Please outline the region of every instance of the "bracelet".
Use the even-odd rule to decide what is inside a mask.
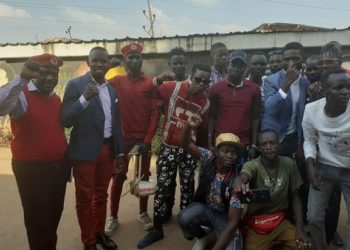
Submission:
[[[160,85],[161,84],[157,81],[157,77],[154,77],[152,81],[153,86],[156,87]]]

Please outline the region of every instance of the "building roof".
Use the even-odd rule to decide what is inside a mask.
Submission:
[[[141,43],[144,49],[142,54],[146,56],[154,54],[166,54],[174,47],[181,46],[189,53],[208,52],[214,43],[221,42],[225,44],[229,50],[268,50],[282,48],[288,43],[292,41],[300,42],[305,48],[320,47],[330,41],[336,40],[345,47],[350,47],[350,27],[345,29],[325,29],[319,30],[315,29],[311,29],[307,31],[299,29],[296,31],[289,30],[290,26],[286,26],[287,30],[283,29],[276,31],[269,31],[265,32],[254,30],[245,32],[200,34],[196,34],[185,36],[180,36],[149,38],[127,38],[107,40],[105,39],[85,41],[81,40],[73,40],[56,38],[36,43],[22,43],[4,44],[0,45],[0,60],[21,60],[28,57],[44,53],[50,53],[66,59],[80,57],[86,57],[91,49],[96,46],[104,47],[110,55],[118,55],[122,47],[132,42],[136,42]]]
[[[55,44],[59,43],[64,44],[77,44],[82,43],[86,44],[91,43],[100,43],[117,42],[121,43],[127,41],[139,41],[160,40],[178,38],[190,38],[216,36],[221,36],[240,35],[251,34],[272,33],[295,32],[313,32],[322,31],[341,30],[345,30],[350,29],[350,27],[343,29],[333,29],[321,27],[311,26],[301,24],[279,23],[265,23],[250,31],[239,32],[219,33],[198,34],[184,35],[167,36],[151,38],[146,37],[130,38],[130,37],[110,39],[97,39],[85,40],[75,39],[61,38],[57,37],[44,40],[45,41],[35,42],[13,43],[0,43],[0,47],[10,46],[25,45],[33,45],[31,46],[42,45]]]
[[[252,30],[252,31],[264,33],[271,32],[285,32],[287,31],[298,32],[309,31],[307,32],[314,31],[320,31],[333,30],[329,28],[328,28],[313,26],[306,25],[302,24],[280,23],[263,23],[263,24]]]

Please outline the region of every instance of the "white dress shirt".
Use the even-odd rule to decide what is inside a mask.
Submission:
[[[99,84],[94,80],[94,84],[96,85],[99,90],[99,97],[101,101],[103,110],[104,112],[105,119],[104,126],[104,138],[108,138],[112,136],[112,123],[111,102],[111,98],[108,89],[108,85],[107,87],[108,82],[107,81],[103,82],[105,83]],[[88,107],[89,103],[89,100],[88,102],[82,94],[79,100],[82,105],[84,109]]]
[[[299,82],[300,82],[301,75],[299,74],[298,78],[291,84],[290,88],[292,100],[292,115],[290,123],[286,135],[291,134],[297,131],[297,119],[298,105],[300,97],[300,86]],[[281,89],[279,89],[279,92],[282,98],[285,99],[287,98],[287,93],[286,93]]]

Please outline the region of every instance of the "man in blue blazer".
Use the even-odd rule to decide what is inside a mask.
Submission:
[[[269,76],[265,80],[264,88],[265,102],[265,112],[262,121],[262,130],[271,129],[277,132],[281,144],[280,147],[280,155],[290,156],[297,151],[298,146],[302,145],[303,138],[301,125],[306,101],[306,90],[309,82],[301,73],[301,69],[303,58],[302,54],[303,46],[297,42],[292,42],[285,45],[282,55],[284,65],[284,69],[277,72]]]
[[[72,161],[73,169],[73,175],[75,179],[76,195],[76,206],[78,219],[81,230],[81,237],[85,250],[97,250],[96,244],[100,244],[105,249],[117,249],[116,244],[104,234],[104,229],[106,214],[107,197],[108,197],[107,191],[109,183],[114,171],[115,161],[119,164],[123,165],[123,148],[118,101],[118,97],[115,89],[110,86],[104,77],[109,67],[108,53],[103,47],[95,47],[89,52],[88,64],[91,71],[82,76],[69,81],[64,95],[61,116],[61,120],[64,126],[68,128],[72,127],[71,135],[68,150],[69,156]]]

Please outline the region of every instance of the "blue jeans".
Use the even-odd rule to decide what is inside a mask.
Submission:
[[[318,171],[323,181],[323,187],[321,191],[316,190],[311,184],[310,186],[308,206],[308,218],[310,227],[310,231],[313,245],[313,248],[323,250],[328,249],[325,232],[325,218],[326,210],[331,195],[336,185],[340,185],[341,191],[343,192],[346,204],[349,219],[350,215],[350,169],[346,168],[339,168],[331,166],[324,165],[318,163]],[[349,224],[348,225],[348,235],[346,241],[346,249],[350,249],[350,245]]]
[[[201,226],[209,227],[213,230],[218,234],[222,232],[225,228],[228,220],[227,216],[227,212],[223,212],[215,211],[205,204],[197,202],[192,202],[189,206],[180,211],[178,215],[178,222],[183,233],[186,239],[191,239],[195,237],[200,238],[204,237],[205,233]],[[239,250],[243,249],[243,240],[241,235],[238,229],[234,236],[232,234],[232,239],[228,244],[224,250]]]

